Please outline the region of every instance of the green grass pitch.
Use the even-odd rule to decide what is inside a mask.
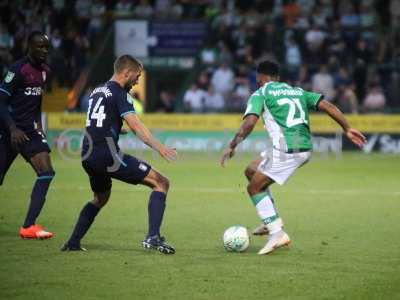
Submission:
[[[57,174],[50,188],[46,205],[38,222],[57,233],[53,240],[41,241],[19,240],[18,231],[25,214],[34,174],[22,159],[18,159],[9,172],[0,191],[0,299],[246,299],[400,299],[400,156],[356,153],[345,153],[342,157],[316,155],[311,162],[297,172],[284,187],[272,186],[279,212],[285,221],[285,228],[293,240],[291,246],[277,251],[267,256],[257,256],[257,252],[265,243],[264,238],[254,237],[247,252],[239,254],[225,252],[220,241],[224,229],[235,224],[241,224],[251,229],[259,223],[255,210],[245,192],[246,183],[243,174],[243,169],[252,156],[240,154],[223,169],[218,166],[218,156],[214,154],[195,154],[181,153],[178,162],[169,164],[149,153],[142,155],[157,169],[171,179],[171,187],[162,231],[177,250],[176,255],[168,256],[143,250],[140,245],[147,228],[147,209],[148,189],[114,181],[111,200],[98,217],[82,244],[90,250],[85,253],[61,253],[58,249],[68,236],[84,203],[91,198],[88,181],[78,161],[64,161],[54,152],[52,158]]]

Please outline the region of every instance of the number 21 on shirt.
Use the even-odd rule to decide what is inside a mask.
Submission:
[[[103,101],[103,97],[100,97],[96,103],[93,109],[93,111],[91,110],[93,102],[93,98],[89,99],[88,111],[87,112],[86,127],[92,126],[91,125],[91,120],[96,120],[96,127],[102,127],[103,125],[103,121],[105,120],[106,116],[104,112],[104,105],[101,105],[102,101]]]
[[[305,113],[303,109],[301,104],[300,99],[296,98],[288,99],[290,98],[282,98],[277,101],[278,105],[282,106],[285,105],[289,105],[289,109],[287,117],[286,122],[287,127],[290,127],[301,124],[308,124],[307,119],[306,121]],[[299,117],[295,118],[296,110],[298,109],[300,113]]]

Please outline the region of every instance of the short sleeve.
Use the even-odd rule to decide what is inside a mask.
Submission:
[[[0,93],[6,94],[6,95],[11,97],[16,91],[21,81],[21,76],[17,67],[18,66],[11,66],[5,76],[1,84],[0,85]]]
[[[124,92],[121,92],[119,96],[118,95],[117,104],[119,113],[122,118],[124,118],[124,116],[131,113],[135,113],[135,110],[131,98],[128,93]]]
[[[259,93],[261,92],[257,91],[251,95],[248,101],[246,110],[244,114],[243,118],[251,114],[259,116],[262,114],[264,106],[264,97]]]
[[[321,94],[312,92],[304,91],[304,94],[306,101],[308,109],[313,110],[318,110],[318,103],[323,99],[323,95]]]

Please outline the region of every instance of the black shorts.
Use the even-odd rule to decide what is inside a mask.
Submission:
[[[48,145],[46,137],[36,131],[31,132],[25,134],[29,137],[29,141],[22,143],[17,146],[17,151],[26,159],[24,160],[30,161],[30,158],[39,153],[44,152],[50,153],[51,151]]]
[[[131,184],[137,184],[142,182],[145,177],[149,174],[151,167],[148,163],[127,154],[119,153],[113,155],[105,146],[98,149],[95,148],[90,155],[86,155],[86,159],[82,161],[82,165],[89,177],[92,191],[98,193],[103,193],[110,190],[112,185],[112,178]]]
[[[15,159],[18,154],[21,154],[28,163],[34,155],[42,152],[46,152],[50,153],[51,151],[48,145],[45,137],[40,134],[37,131],[25,132],[30,141],[26,141],[20,144],[15,148],[12,146],[9,132],[5,130],[1,130],[0,133],[0,186],[9,168]]]

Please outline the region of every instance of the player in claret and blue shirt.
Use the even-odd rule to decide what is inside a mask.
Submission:
[[[279,82],[279,65],[270,61],[264,61],[257,66],[257,82],[259,89],[252,94],[248,101],[247,108],[244,114],[242,125],[221,158],[221,165],[224,166],[226,160],[234,156],[236,146],[241,142],[251,133],[259,118],[262,118],[264,125],[271,139],[272,147],[261,153],[261,157],[250,163],[246,169],[245,174],[249,181],[247,189],[249,195],[263,223],[252,234],[259,235],[269,234],[267,244],[257,253],[261,255],[270,253],[280,247],[289,244],[290,238],[283,230],[283,223],[277,212],[269,187],[274,183],[284,184],[293,173],[310,159],[312,152],[312,144],[310,128],[309,111],[322,111],[326,113],[341,126],[347,138],[361,148],[367,140],[360,131],[350,127],[346,119],[337,107],[325,100],[322,94],[306,91],[299,87],[294,87],[284,82]]]
[[[157,250],[164,254],[172,254],[176,251],[171,245],[167,244],[165,238],[160,235],[160,229],[166,204],[166,199],[169,186],[169,181],[147,163],[127,154],[122,153],[117,145],[123,121],[125,121],[134,134],[146,144],[157,152],[168,161],[174,160],[177,154],[175,149],[168,148],[155,139],[150,132],[141,122],[137,116],[127,93],[137,82],[143,69],[142,64],[132,56],[124,55],[116,59],[114,66],[114,73],[110,81],[94,89],[90,96],[86,124],[86,133],[83,141],[82,154],[82,166],[88,175],[93,194],[93,200],[87,203],[81,211],[74,229],[69,239],[62,247],[61,251],[78,251],[87,250],[81,247],[81,241],[101,209],[108,201],[111,193],[112,179],[116,179],[131,184],[141,184],[152,188],[148,206],[149,226],[147,235],[142,242],[143,248]]]
[[[45,63],[49,50],[49,41],[47,36],[35,30],[28,36],[28,52],[27,56],[11,65],[0,87],[0,186],[8,170],[18,154],[22,155],[33,168],[37,175],[36,181],[32,190],[29,208],[23,225],[20,229],[20,238],[31,239],[47,239],[52,237],[53,233],[45,231],[42,226],[35,223],[45,202],[46,195],[50,184],[55,174],[51,164],[50,155],[50,150],[43,131],[41,121],[41,109],[43,88],[49,73],[49,68]]]

